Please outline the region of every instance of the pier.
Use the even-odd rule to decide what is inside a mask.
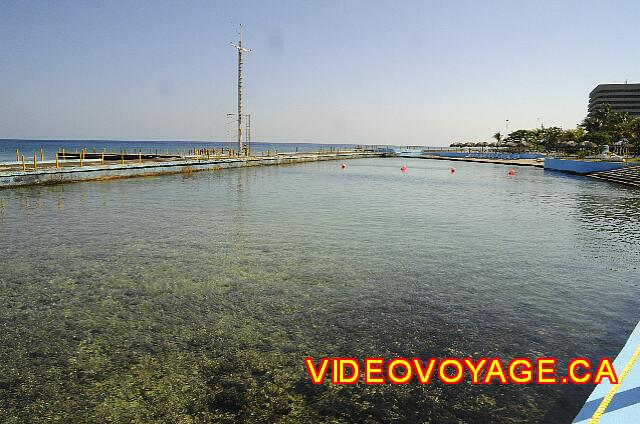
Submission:
[[[603,161],[591,161],[564,159],[546,158],[541,157],[537,158],[520,158],[480,157],[437,155],[422,154],[416,157],[423,159],[429,159],[483,163],[499,164],[517,166],[525,166],[541,168],[554,171],[576,174],[602,180],[635,187],[640,187],[640,166],[636,163],[630,164],[626,163]]]
[[[485,163],[509,165],[520,166],[525,166],[543,168],[544,166],[544,159],[512,159],[490,158],[464,157],[457,157],[433,155],[422,155],[418,158],[425,159],[430,159],[454,161],[460,161],[480,163]]]
[[[292,164],[307,162],[375,157],[383,157],[382,153],[360,149],[353,150],[306,153],[282,153],[253,156],[214,155],[200,150],[188,156],[133,153],[65,153],[63,159],[58,154],[55,160],[39,161],[35,158],[30,164],[22,161],[0,164],[0,189],[39,185],[126,178],[219,170],[227,168]]]

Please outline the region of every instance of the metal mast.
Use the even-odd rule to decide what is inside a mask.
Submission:
[[[243,111],[242,108],[242,68],[243,66],[242,53],[251,51],[252,50],[242,47],[242,33],[243,29],[241,24],[240,26],[239,35],[239,40],[238,44],[231,43],[232,46],[238,50],[238,102],[237,125],[237,134],[238,150],[237,154],[239,155],[243,154],[242,126]]]

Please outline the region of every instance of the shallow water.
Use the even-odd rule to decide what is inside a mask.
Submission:
[[[0,422],[177,422],[279,422],[570,422],[591,390],[590,386],[446,386],[441,384],[394,386],[311,386],[303,368],[304,356],[403,357],[558,356],[561,370],[571,356],[615,356],[639,318],[640,191],[598,181],[521,167],[516,178],[508,178],[506,166],[455,162],[456,176],[448,172],[451,162],[410,159],[361,159],[349,161],[344,172],[336,161],[0,191]],[[400,164],[407,163],[408,173],[400,173]]]

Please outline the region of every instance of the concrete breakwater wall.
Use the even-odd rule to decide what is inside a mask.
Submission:
[[[45,168],[23,171],[19,168],[0,171],[0,189],[34,185],[56,184],[85,181],[140,177],[214,170],[254,166],[279,165],[328,160],[350,159],[370,157],[382,157],[381,153],[367,152],[351,152],[323,153],[287,154],[266,157],[234,158],[221,158],[206,160],[190,158],[161,162],[148,162],[101,165],[91,165],[66,167],[58,169],[54,168]]]
[[[422,159],[431,159],[453,161],[459,161],[479,163],[486,163],[506,165],[523,166],[535,167],[542,168],[544,165],[540,159],[493,159],[485,158],[463,157],[451,157],[439,155],[424,155],[419,157]]]
[[[509,160],[518,159],[533,159],[544,158],[545,154],[533,153],[523,153],[479,152],[427,152],[424,154],[435,156],[458,158],[467,158],[490,159],[505,159]]]
[[[595,161],[573,160],[562,159],[546,158],[544,163],[544,167],[546,170],[550,170],[566,172],[578,174],[586,174],[594,172],[598,172],[619,169],[626,165],[623,163],[617,162]]]

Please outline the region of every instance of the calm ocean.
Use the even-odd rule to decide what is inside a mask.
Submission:
[[[351,159],[344,171],[336,161],[3,190],[0,199],[0,422],[83,422],[500,423],[570,423],[593,386],[442,385],[313,386],[302,363],[305,357],[502,357],[558,357],[561,370],[571,357],[615,357],[640,317],[640,190],[524,166],[510,179],[507,166],[414,159]]]

